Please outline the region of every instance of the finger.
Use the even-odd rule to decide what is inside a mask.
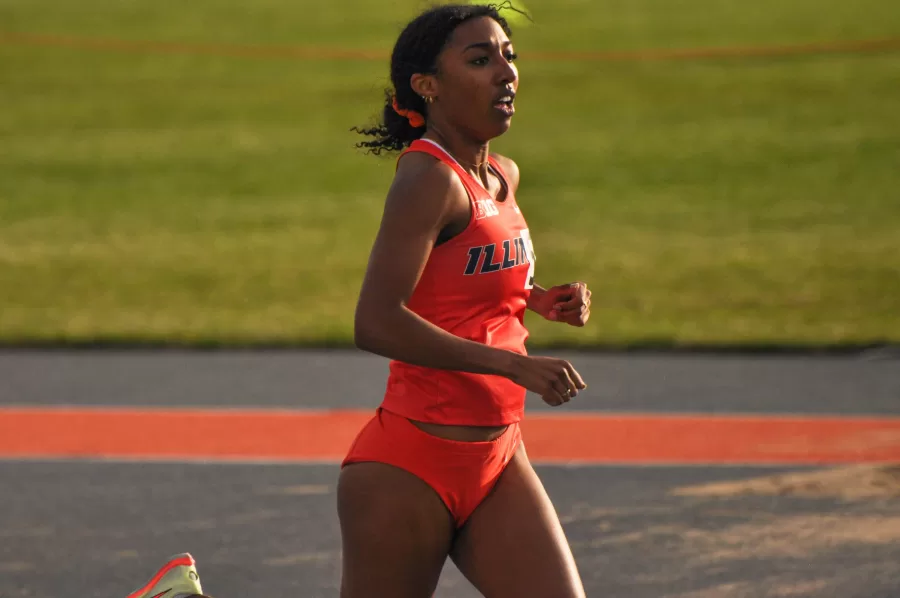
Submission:
[[[579,301],[574,300],[571,295],[561,295],[553,298],[551,305],[552,305],[551,309],[555,311],[560,311],[563,309],[568,309],[572,306],[579,303]]]
[[[584,293],[585,289],[581,286],[576,292],[564,297],[559,298],[554,300],[553,308],[561,311],[565,311],[575,309],[583,305],[589,300],[589,296]]]
[[[551,406],[558,406],[562,403],[557,393],[550,391],[550,392],[542,396],[542,400],[546,403]]]
[[[577,310],[573,310],[564,314],[559,314],[558,320],[562,320],[568,323],[573,323],[578,321],[582,321],[591,311],[584,305],[581,309]]]
[[[567,363],[567,369],[569,376],[575,384],[578,389],[583,389],[587,386],[581,376],[577,371],[571,363]]]
[[[554,307],[550,314],[555,313],[558,317],[557,319],[563,318],[575,315],[575,316],[580,315],[587,306],[583,303],[579,303],[579,304],[564,308],[558,309]]]
[[[584,327],[587,323],[590,317],[590,313],[589,311],[587,312],[581,316],[579,325]]]
[[[567,400],[572,398],[578,394],[578,387],[569,373],[568,368],[564,368],[558,375],[560,380],[565,386],[565,392]]]
[[[568,385],[560,378],[551,381],[551,385],[553,389],[556,393],[561,403],[568,402],[571,398],[569,393],[570,391]]]
[[[578,312],[572,312],[560,318],[560,322],[561,321],[572,326],[579,327],[584,325],[587,319],[586,312],[583,310]]]
[[[551,314],[556,312],[557,316],[564,317],[581,313],[581,312],[588,303],[581,301],[575,301],[562,304],[555,304],[551,310]]]
[[[576,293],[578,289],[577,283],[570,283],[572,284],[558,285],[546,290],[546,294],[555,301],[563,301],[571,299]]]

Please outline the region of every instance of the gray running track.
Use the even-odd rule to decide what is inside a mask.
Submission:
[[[23,352],[0,352],[0,404],[48,405],[237,406],[319,408],[375,408],[381,398],[387,373],[387,360],[357,351],[188,352],[177,351]],[[562,410],[730,413],[738,412],[773,413],[900,414],[900,353],[877,352],[843,356],[627,355],[556,352],[541,352],[569,359],[587,382],[588,388]],[[530,396],[529,409],[547,408],[536,396]]]
[[[338,596],[340,544],[334,505],[336,467],[325,465],[286,465],[0,461],[0,598],[124,597],[172,553],[190,550],[197,559],[206,591],[217,598]],[[900,596],[900,471],[890,467],[854,476],[841,488],[822,482],[786,485],[768,495],[681,495],[677,488],[788,473],[816,474],[817,469],[698,467],[541,467],[537,469],[561,515],[590,596],[642,598],[794,597],[889,598]],[[321,408],[375,408],[384,384],[385,360],[353,352],[118,352],[8,351],[0,353],[0,405],[238,406]],[[599,411],[807,413],[900,415],[900,360],[888,353],[848,356],[627,355],[567,353],[591,387],[565,409]],[[473,598],[478,596],[449,562],[438,590],[438,598]],[[544,408],[531,396],[530,408]]]

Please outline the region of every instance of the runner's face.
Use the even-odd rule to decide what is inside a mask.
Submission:
[[[513,102],[518,85],[518,71],[513,63],[515,56],[512,44],[499,24],[489,16],[469,20],[456,28],[438,59],[437,88],[437,101],[430,108],[441,110],[448,121],[480,141],[486,141],[507,131],[515,110]]]

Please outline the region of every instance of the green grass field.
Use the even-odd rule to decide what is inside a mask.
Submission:
[[[350,126],[369,123],[380,107],[387,60],[334,59],[327,49],[358,48],[387,53],[402,24],[424,4],[402,0],[386,4],[350,0],[321,6],[281,0],[112,1],[0,0],[0,342],[349,343],[357,294],[394,162],[360,153]],[[777,45],[900,37],[900,4],[892,0],[822,1],[654,0],[528,0],[537,25],[515,32],[522,81],[513,129],[493,146],[517,160],[523,173],[518,197],[535,238],[538,282],[546,286],[575,279],[587,281],[595,292],[590,326],[579,331],[529,317],[533,345],[832,345],[900,342],[900,52],[662,61],[554,60],[548,52]],[[82,49],[26,44],[6,33],[185,43],[288,45],[322,48],[321,58]]]

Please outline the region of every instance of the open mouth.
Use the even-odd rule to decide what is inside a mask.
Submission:
[[[511,115],[515,113],[514,103],[515,93],[507,93],[498,97],[495,102],[494,107],[496,109],[507,115]]]

